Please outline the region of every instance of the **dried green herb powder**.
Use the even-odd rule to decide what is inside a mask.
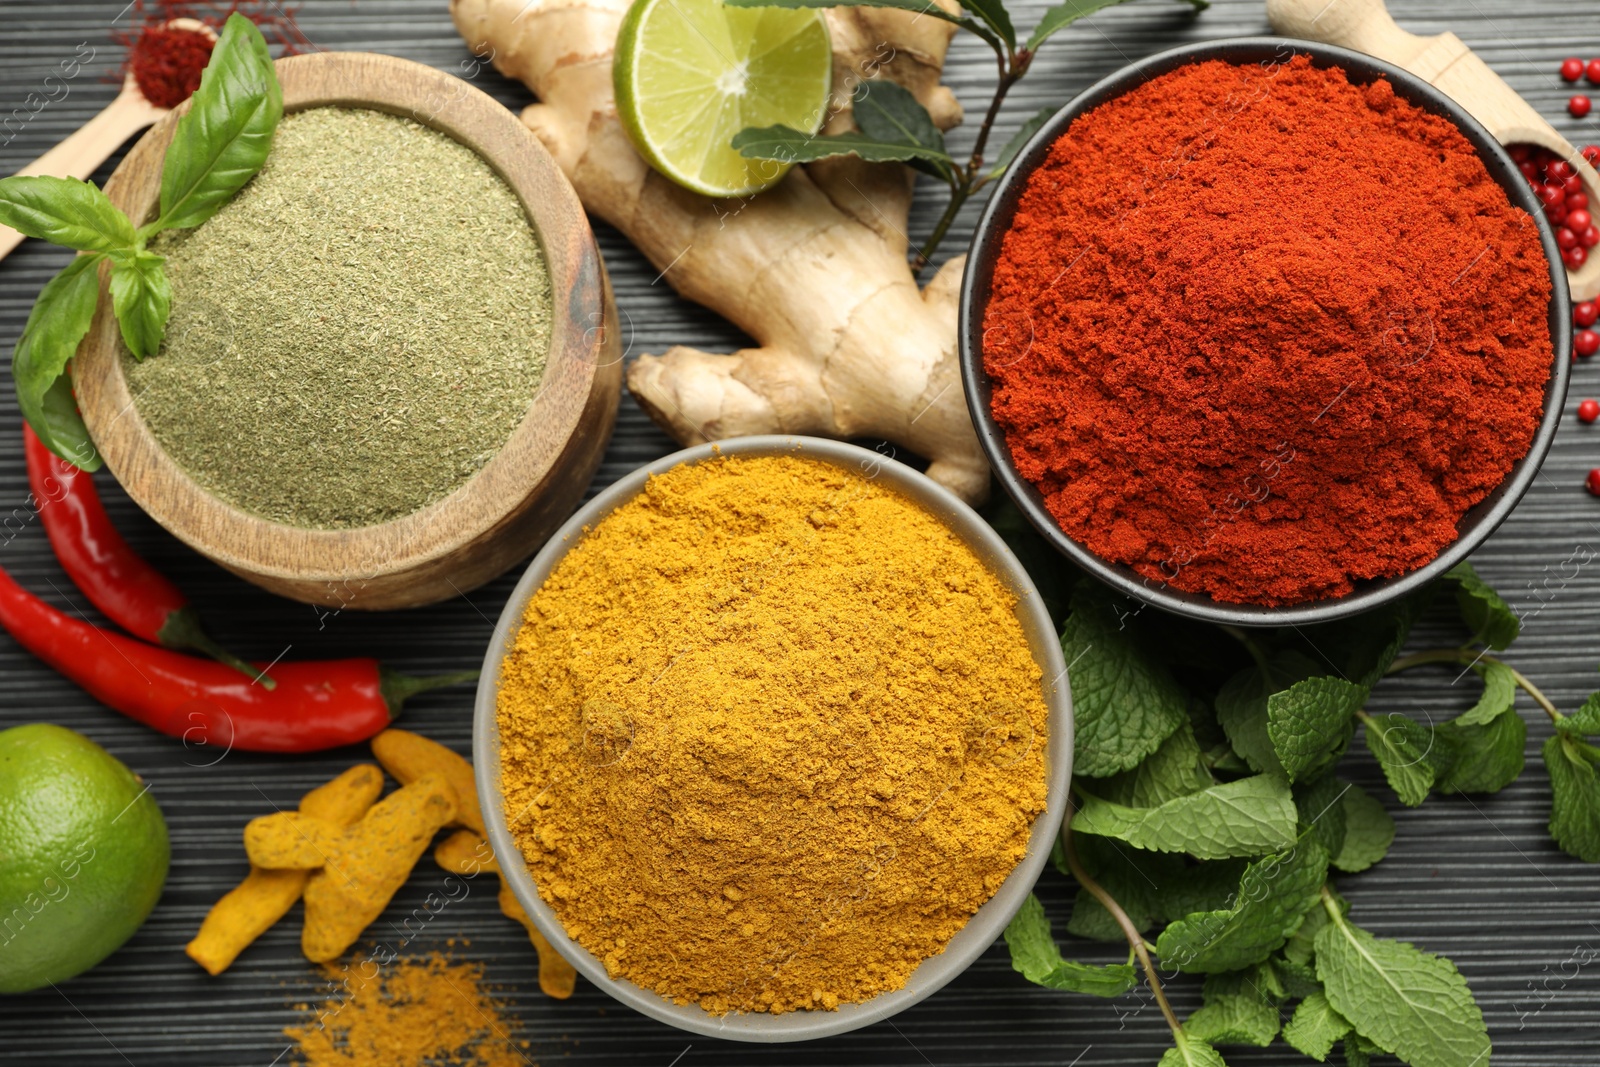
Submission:
[[[551,327],[550,283],[539,243],[515,194],[474,151],[414,121],[369,110],[320,108],[284,116],[265,168],[229,203],[196,230],[162,233],[152,249],[165,256],[174,298],[166,341],[157,357],[124,364],[138,410],[172,458],[209,491],[247,511],[298,527],[345,528],[374,524],[413,512],[458,488],[491,458],[530,409],[542,376]]]

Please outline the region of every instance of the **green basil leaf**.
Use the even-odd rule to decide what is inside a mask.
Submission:
[[[103,252],[132,250],[136,239],[132,223],[97,186],[76,179],[41,176],[15,176],[0,180],[0,222],[26,235],[77,250]]]
[[[102,462],[73,401],[68,365],[91,326],[99,295],[97,268],[101,255],[79,256],[45,285],[32,309],[14,351],[12,373],[22,415],[51,452],[87,471],[97,470]]]
[[[1029,37],[1025,46],[1028,51],[1036,51],[1050,36],[1081,18],[1127,0],[1067,0],[1065,2],[1048,9]],[[1205,10],[1209,6],[1210,0],[1179,0],[1188,4],[1197,12]]]
[[[159,352],[170,310],[171,289],[163,268],[164,257],[141,251],[133,259],[114,263],[110,286],[114,310],[124,342],[136,359],[143,359]]]
[[[1463,620],[1479,640],[1492,649],[1503,650],[1516,640],[1520,633],[1520,618],[1494,589],[1479,576],[1469,562],[1463,561],[1448,572],[1447,577],[1457,581],[1457,601]]]
[[[1064,959],[1051,933],[1051,925],[1038,898],[1031,893],[1017,914],[1006,928],[1004,934],[1014,969],[1031,982],[1049,988],[1105,997],[1117,997],[1136,986],[1137,980],[1132,964],[1090,965]]]
[[[179,121],[165,157],[160,194],[160,217],[145,231],[146,235],[165,228],[191,228],[205,221],[246,184],[265,164],[282,110],[282,94],[265,40],[250,19],[236,13],[229,16],[186,114]]]

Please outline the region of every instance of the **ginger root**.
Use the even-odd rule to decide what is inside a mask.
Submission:
[[[617,117],[612,90],[612,50],[627,0],[450,0],[454,25],[477,54],[492,54],[496,69],[525,83],[541,100],[521,114],[573,182],[585,207],[625,233],[680,294],[717,312],[755,338],[759,346],[720,356],[678,345],[662,356],[643,355],[629,368],[628,387],[644,409],[681,443],[765,433],[884,438],[930,459],[928,474],[974,505],[988,494],[989,473],[966,406],[956,355],[957,296],[963,260],[951,260],[920,292],[907,263],[912,174],[905,166],[841,157],[794,168],[777,187],[746,200],[714,200],[689,192],[655,173],[634,150]],[[960,121],[959,105],[938,81],[953,26],[893,9],[854,7],[826,11],[834,46],[835,110],[825,132],[851,128],[848,99],[862,77],[889,76],[915,93],[942,129]]]
[[[300,899],[311,873],[306,869],[268,869],[254,864],[245,880],[219,900],[207,915],[197,935],[185,948],[186,953],[214,977],[226,969],[244,949],[274,924]],[[360,820],[382,792],[383,773],[371,763],[354,766],[331,781],[308,792],[299,803],[299,814],[343,829]]]

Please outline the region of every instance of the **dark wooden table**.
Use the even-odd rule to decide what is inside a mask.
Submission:
[[[20,1063],[187,1067],[287,1063],[282,1028],[300,1018],[292,1006],[325,990],[298,950],[298,911],[257,943],[222,978],[210,979],[181,953],[208,907],[245,872],[239,830],[251,816],[295,804],[302,793],[365,754],[354,750],[288,760],[235,753],[219,762],[112,714],[0,635],[0,727],[43,719],[84,731],[150,781],[172,831],[173,861],[164,897],[143,930],[104,964],[54,991],[0,998],[0,1059]],[[1469,980],[1488,1019],[1498,1065],[1600,1064],[1600,966],[1600,872],[1557,851],[1545,834],[1550,791],[1536,753],[1550,726],[1526,700],[1529,764],[1523,779],[1497,796],[1432,800],[1419,810],[1400,809],[1363,751],[1349,758],[1345,771],[1386,799],[1400,826],[1391,856],[1367,874],[1339,879],[1362,926],[1451,956]],[[748,1063],[1153,1065],[1169,1041],[1157,1011],[1137,992],[1110,1002],[1034,989],[1012,972],[1002,945],[942,992],[895,1019],[838,1039],[788,1048],[753,1048],[689,1036],[634,1014],[585,982],[566,1003],[541,997],[526,936],[497,912],[493,887],[479,882],[468,897],[433,916],[410,949],[445,949],[486,962],[537,1062],[653,1066]],[[1600,430],[1569,417],[1579,398],[1600,390],[1600,366],[1578,367],[1567,419],[1534,490],[1474,561],[1528,619],[1511,660],[1569,708],[1600,684],[1600,502],[1582,490],[1584,472],[1600,463]],[[225,644],[258,657],[377,654],[400,669],[421,673],[476,666],[514,574],[450,603],[407,613],[327,617],[238,581],[172,540],[101,477],[111,513],[131,542],[188,590]],[[112,99],[121,52],[112,35],[135,17],[121,0],[39,3],[0,1],[0,174],[10,173],[57,142]],[[1570,120],[1556,67],[1565,55],[1600,56],[1600,3],[1545,0],[1392,0],[1395,15],[1416,33],[1453,29],[1577,144],[1600,140],[1600,118]],[[1004,125],[1066,99],[1124,63],[1187,40],[1267,32],[1261,0],[1220,0],[1197,20],[1166,0],[1149,0],[1099,14],[1055,38],[1007,106]],[[394,53],[454,71],[468,56],[439,0],[310,0],[299,7],[299,25],[318,47]],[[658,352],[675,343],[732,351],[743,339],[728,325],[674,296],[620,235],[600,227],[600,240],[629,328],[629,352]],[[69,588],[28,508],[14,393],[0,384],[0,566],[59,605]],[[10,352],[37,291],[68,254],[30,241],[0,265],[0,347]],[[1371,710],[1448,716],[1473,699],[1443,673],[1385,682]],[[593,489],[674,447],[625,396],[617,432]],[[471,693],[459,690],[424,696],[407,712],[405,725],[467,751]],[[960,42],[946,79],[971,109],[986,99],[994,68],[985,51]],[[394,941],[399,921],[421,906],[438,872],[426,860],[370,934]],[[65,96],[30,114],[28,98],[63,59],[94,53]],[[530,100],[522,87],[485,70],[475,82],[514,108]],[[1064,921],[1068,887],[1052,872],[1040,886],[1051,912]],[[1281,1045],[1270,1053],[1228,1051],[1235,1067],[1297,1060]],[[913,221],[913,236],[928,231],[940,198],[930,189]],[[1198,982],[1179,980],[1174,991],[1181,1013],[1198,1005]],[[975,213],[966,211],[947,249],[964,244]],[[1111,960],[1111,947],[1073,945],[1086,958]],[[1029,25],[1045,4],[1028,0],[1016,21]]]

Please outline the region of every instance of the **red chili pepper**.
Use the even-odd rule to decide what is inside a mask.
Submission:
[[[183,593],[130,548],[111,523],[89,474],[52,454],[25,422],[25,454],[31,490],[44,527],[60,564],[77,586],[104,615],[136,637],[174,649],[187,649],[207,655],[272,689],[275,680],[261,677],[259,670],[216,644],[205,632]]]
[[[31,595],[0,568],[0,623],[18,643],[107,705],[162,733],[226,750],[298,753],[333,748],[364,741],[388,727],[406,698],[425,690],[473,679],[477,671],[418,678],[393,673],[371,658],[281,663],[272,668],[279,685],[272,691],[245,679],[230,667],[151,645],[72,618]]]

